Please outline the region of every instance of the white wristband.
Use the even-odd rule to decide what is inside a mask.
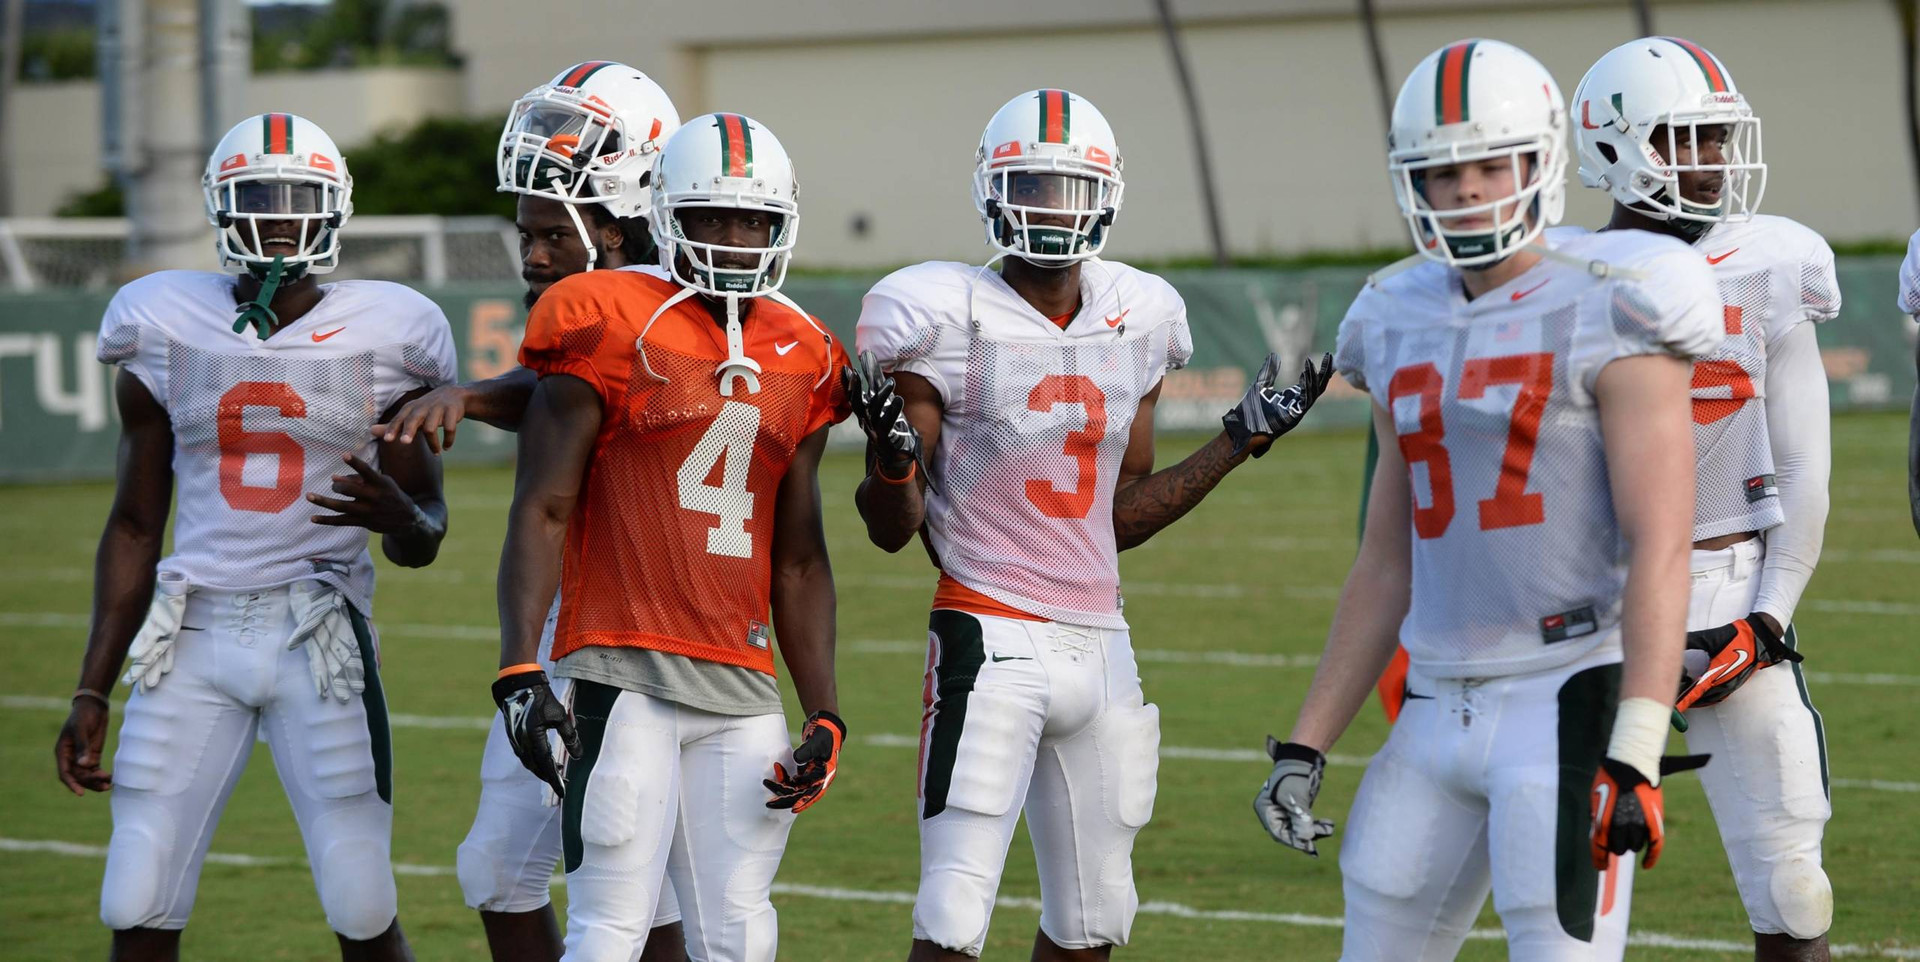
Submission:
[[[1651,785],[1659,786],[1659,763],[1667,742],[1667,731],[1672,713],[1672,706],[1648,697],[1636,697],[1622,700],[1618,707],[1606,756],[1635,768]]]

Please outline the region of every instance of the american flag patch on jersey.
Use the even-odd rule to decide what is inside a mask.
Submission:
[[[1748,479],[1744,484],[1745,494],[1748,503],[1754,503],[1769,497],[1777,496],[1777,488],[1775,475],[1767,474]]]
[[[1540,618],[1542,638],[1547,644],[1580,637],[1591,634],[1597,630],[1597,622],[1592,605],[1573,610]]]

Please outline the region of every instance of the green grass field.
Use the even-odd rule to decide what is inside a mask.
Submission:
[[[1304,692],[1353,549],[1363,437],[1339,433],[1289,438],[1272,457],[1248,464],[1182,523],[1125,557],[1130,619],[1149,698],[1161,705],[1166,751],[1154,821],[1140,836],[1134,859],[1143,905],[1126,958],[1177,960],[1335,959],[1342,896],[1335,858],[1307,859],[1268,842],[1248,804],[1268,767],[1255,753],[1267,731],[1284,732]],[[1832,940],[1856,957],[1920,958],[1920,752],[1913,740],[1920,672],[1907,662],[1920,553],[1904,509],[1904,419],[1889,414],[1835,419],[1833,506],[1823,562],[1799,617],[1813,694],[1826,719],[1836,788],[1825,853],[1837,900]],[[867,545],[852,506],[857,458],[835,454],[822,472],[839,593],[840,697],[853,734],[832,793],[798,821],[779,876],[783,959],[901,959],[907,947],[917,868],[913,797],[925,616],[934,576],[917,547],[891,557]],[[96,915],[109,818],[105,797],[73,798],[55,781],[50,751],[83,648],[94,546],[112,489],[90,484],[0,489],[0,636],[11,672],[0,685],[0,743],[6,787],[0,824],[0,957],[23,961],[103,957],[108,938]],[[463,905],[450,866],[473,813],[495,655],[494,575],[512,479],[505,469],[463,469],[447,477],[453,529],[436,565],[418,572],[382,568],[377,609],[397,751],[395,840],[403,921],[420,960],[484,959],[479,922]],[[324,959],[335,957],[286,802],[262,749],[239,786],[216,837],[184,945],[189,959]],[[1750,936],[1700,788],[1683,776],[1669,792],[1669,851],[1634,893],[1635,958],[1740,959]],[[1024,835],[1015,841],[986,957],[1024,960],[1038,919],[1033,859]],[[1343,820],[1361,774],[1353,762],[1379,746],[1387,726],[1371,706],[1341,744],[1321,801],[1322,813]],[[1491,937],[1469,942],[1462,959],[1503,959],[1503,945]],[[1182,457],[1191,439],[1163,439],[1162,463]]]

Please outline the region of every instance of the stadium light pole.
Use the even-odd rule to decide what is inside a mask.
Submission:
[[[1172,9],[1170,0],[1154,0],[1184,103],[1202,195],[1202,199],[1215,265],[1222,267],[1230,265],[1222,227],[1209,149],[1198,101]]]
[[[1636,18],[1636,23],[1639,37],[1655,36],[1655,32],[1650,0],[1634,0],[1633,5]]]
[[[1392,100],[1385,63],[1384,47],[1380,37],[1375,9],[1372,0],[1358,0],[1359,13],[1369,54],[1374,84],[1383,128],[1391,124]]]
[[[1901,47],[1903,62],[1902,76],[1910,159],[1916,186],[1920,190],[1920,88],[1920,31],[1920,0],[1893,0],[1901,25]]]
[[[142,17],[140,41],[143,53],[136,70],[122,72],[128,103],[137,105],[138,114],[130,125],[137,141],[127,173],[127,210],[130,221],[129,268],[135,273],[198,265],[206,260],[198,184],[203,164],[199,77],[199,0],[148,0],[122,12]]]

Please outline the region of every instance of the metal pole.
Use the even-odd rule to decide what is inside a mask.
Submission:
[[[1633,4],[1635,12],[1638,36],[1643,37],[1654,36],[1655,32],[1650,0],[1634,0]]]
[[[1227,266],[1229,262],[1221,221],[1208,144],[1198,101],[1171,7],[1171,0],[1154,0],[1158,13],[1185,106],[1214,260],[1217,266]]]
[[[1920,3],[1915,0],[1894,0],[1902,28],[1901,48],[1903,60],[1902,76],[1910,160],[1917,188],[1920,188],[1920,99],[1920,89],[1920,38]]]
[[[4,4],[4,22],[0,24],[0,158],[4,158],[9,169],[13,168],[10,139],[7,134],[12,105],[11,98],[20,66],[25,0],[0,0],[0,4]],[[0,217],[14,214],[11,198],[11,177],[0,171]]]
[[[207,266],[206,238],[199,184],[206,157],[201,148],[198,0],[146,0],[140,68],[131,101],[139,116],[134,121],[142,162],[128,173],[127,207],[130,220],[129,267],[133,274],[174,267]]]
[[[1369,55],[1383,128],[1391,124],[1393,94],[1388,82],[1383,45],[1380,38],[1373,0],[1359,0],[1359,11]]]
[[[200,0],[200,96],[202,153],[211,154],[220,137],[245,115],[245,86],[250,75],[251,61],[250,15],[243,0]]]

